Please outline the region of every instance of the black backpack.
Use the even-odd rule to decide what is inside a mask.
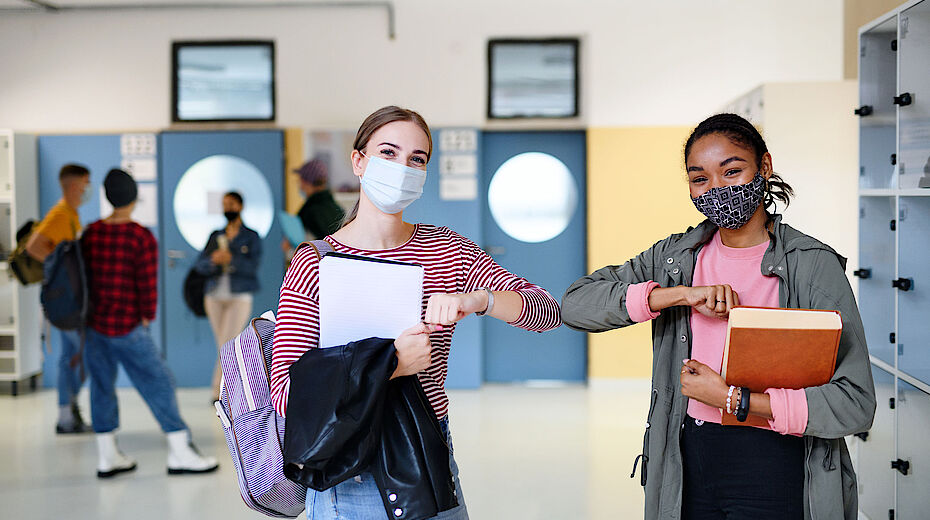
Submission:
[[[205,317],[206,315],[204,304],[205,290],[205,286],[209,277],[199,273],[192,267],[186,276],[183,286],[183,295],[185,303],[194,315],[200,317]]]
[[[79,241],[62,241],[44,261],[44,278],[41,289],[40,298],[44,313],[51,324],[62,330],[83,329],[90,312],[90,302],[87,275]]]

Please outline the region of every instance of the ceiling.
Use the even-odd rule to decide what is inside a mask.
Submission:
[[[308,6],[315,4],[330,6],[341,4],[348,6],[363,4],[390,4],[386,1],[376,2],[326,1],[315,2],[304,0],[32,0],[0,0],[0,10],[15,11],[40,11],[45,4],[52,9],[59,8],[63,10],[102,9],[112,10],[129,9],[144,7],[155,7],[166,8],[174,6],[183,7],[203,6],[212,7],[225,7],[248,6],[253,7],[265,5],[269,6]]]

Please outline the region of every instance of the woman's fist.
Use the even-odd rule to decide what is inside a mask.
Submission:
[[[488,296],[486,291],[479,290],[468,293],[438,294],[431,296],[428,302],[424,320],[427,323],[445,325],[452,325],[470,314],[486,310],[488,306]]]
[[[702,314],[711,317],[723,319],[727,318],[731,309],[739,304],[739,298],[737,293],[728,284],[718,285],[690,287],[685,294],[685,299],[687,304]]]

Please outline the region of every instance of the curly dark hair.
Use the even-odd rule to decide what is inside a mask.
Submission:
[[[722,113],[711,116],[700,123],[693,131],[686,142],[684,148],[684,158],[686,163],[692,147],[695,142],[702,137],[714,134],[719,134],[726,137],[735,144],[751,151],[755,154],[757,167],[761,168],[763,155],[769,151],[761,134],[749,121],[738,115],[730,113]],[[787,207],[790,203],[790,199],[794,194],[793,188],[783,180],[779,174],[772,172],[771,176],[767,179],[763,204],[768,213],[773,213],[777,201],[783,203]]]

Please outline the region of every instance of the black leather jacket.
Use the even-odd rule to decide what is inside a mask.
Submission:
[[[416,375],[389,379],[397,364],[393,340],[371,338],[339,347],[309,350],[289,368],[290,381],[284,443],[284,473],[290,479],[320,492],[367,470],[374,475],[388,519],[422,520],[457,506],[446,439]]]

